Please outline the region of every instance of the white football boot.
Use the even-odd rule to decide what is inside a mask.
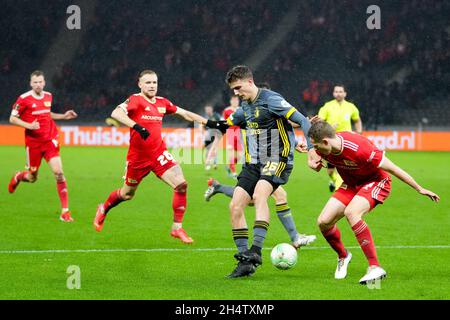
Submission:
[[[335,279],[344,279],[347,275],[347,268],[352,258],[352,254],[351,253],[347,251],[347,256],[344,258],[338,258],[338,262],[337,267],[335,273]]]
[[[376,280],[381,280],[387,276],[387,274],[385,270],[379,266],[369,266],[367,270],[367,272],[359,281],[360,284],[366,284]]]
[[[302,246],[306,246],[315,241],[317,236],[313,235],[297,234],[296,238],[295,239],[292,243],[292,246],[296,249],[297,249]]]

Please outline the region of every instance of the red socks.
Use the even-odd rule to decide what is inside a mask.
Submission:
[[[57,181],[57,189],[61,204],[61,207],[64,209],[68,209],[68,193],[67,184],[65,180],[61,181]]]
[[[184,215],[186,210],[187,200],[187,183],[186,185],[185,183],[180,186],[176,188],[175,189],[173,197],[172,205],[173,209],[174,221],[176,223],[182,223]]]
[[[24,171],[20,172],[17,176],[17,180],[20,181],[29,182],[29,180],[24,177],[30,172],[28,171]]]
[[[105,214],[111,209],[116,206],[123,201],[125,200],[121,197],[120,192],[121,189],[118,189],[110,193],[109,197],[107,199],[104,204],[104,212]]]
[[[335,250],[338,255],[340,259],[345,257],[347,256],[347,252],[341,240],[341,235],[339,230],[335,224],[334,226],[327,230],[322,232],[323,235],[332,248]]]
[[[353,226],[352,229],[365,255],[368,261],[370,266],[380,266],[378,261],[375,246],[371,234],[370,230],[366,223],[362,220],[361,220]]]

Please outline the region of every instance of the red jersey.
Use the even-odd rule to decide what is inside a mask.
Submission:
[[[230,107],[226,107],[223,112],[223,116],[224,120],[226,120],[237,110]],[[229,129],[240,130],[240,127],[238,126],[230,126]]]
[[[359,187],[369,182],[382,180],[384,178],[389,176],[387,172],[383,171],[380,167],[384,158],[384,151],[378,149],[370,140],[363,136],[352,132],[345,131],[336,134],[338,138],[342,141],[342,150],[337,154],[322,155],[320,152],[316,151],[323,159],[334,165],[342,178],[345,184],[351,187]]]
[[[160,150],[167,149],[161,135],[163,117],[167,114],[171,114],[177,112],[177,107],[165,98],[156,96],[152,102],[140,94],[134,94],[119,106],[127,113],[128,117],[140,125],[144,127],[149,131],[150,135],[146,140],[143,140],[139,134],[134,130],[130,128],[130,145],[127,156],[127,161],[138,163],[142,163],[147,162],[155,157],[160,155]]]
[[[21,95],[14,104],[11,115],[20,117],[20,119],[31,124],[35,120],[39,121],[40,128],[36,130],[25,130],[25,142],[27,146],[33,147],[58,138],[58,133],[55,122],[51,117],[52,95],[51,93],[43,91],[43,98],[36,98],[33,94],[32,90]]]

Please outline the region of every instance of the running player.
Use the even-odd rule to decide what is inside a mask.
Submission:
[[[53,97],[51,93],[44,91],[45,84],[45,77],[42,71],[37,70],[32,73],[30,77],[30,82],[31,90],[21,95],[14,104],[10,119],[11,124],[25,128],[25,142],[27,158],[26,170],[16,173],[11,180],[8,186],[8,192],[13,194],[20,182],[26,182],[35,183],[38,177],[38,171],[43,157],[46,160],[56,180],[57,190],[61,205],[61,209],[60,220],[66,222],[73,222],[69,209],[68,192],[67,183],[63,171],[61,158],[59,152],[60,148],[58,139],[59,135],[54,120],[70,120],[76,118],[77,114],[72,109],[63,114],[53,113],[51,109],[53,101]]]
[[[369,266],[366,274],[359,281],[362,285],[378,279],[382,279],[387,275],[385,270],[380,266],[372,236],[369,227],[362,219],[363,215],[369,212],[377,205],[383,203],[390,194],[391,186],[391,179],[389,173],[395,176],[421,194],[427,196],[433,201],[439,202],[439,197],[434,193],[421,187],[411,176],[387,158],[384,152],[376,148],[367,138],[352,132],[344,132],[336,133],[334,128],[328,122],[320,121],[317,117],[312,119],[313,123],[308,134],[319,156],[335,166],[343,179],[343,183],[328,201],[318,218],[318,225],[323,235],[330,245],[338,253],[338,262],[335,274],[336,279],[346,278],[348,265],[352,259],[352,255],[344,246],[341,240],[340,232],[336,224],[341,218],[345,217],[350,225],[368,261]],[[323,163],[319,160],[312,167],[318,172],[321,168]]]
[[[270,90],[258,88],[254,83],[252,71],[246,66],[239,65],[234,67],[227,73],[226,82],[233,91],[243,101],[241,107],[227,119],[228,126],[245,126],[245,132],[243,138],[245,149],[245,163],[241,172],[238,177],[238,182],[230,204],[230,210],[233,236],[238,252],[234,257],[239,261],[237,267],[229,276],[231,278],[248,276],[254,273],[258,265],[262,264],[261,252],[269,224],[269,209],[267,201],[274,190],[287,182],[293,167],[293,147],[295,143],[295,136],[288,120],[301,125],[306,138],[310,124],[308,120],[277,93]],[[252,200],[256,210],[256,216],[253,231],[254,236],[252,247],[248,250],[248,229],[244,213],[244,209]],[[315,165],[317,157],[309,142],[308,162],[310,166]]]
[[[354,124],[356,132],[360,134],[362,133],[362,121],[357,107],[352,103],[345,100],[347,93],[344,84],[337,84],[334,86],[333,93],[334,99],[324,104],[324,106],[320,108],[318,116],[333,126],[336,132],[347,131],[352,131],[352,123]],[[330,192],[334,192],[339,187],[342,182],[342,180],[332,164],[328,164],[327,168],[327,172],[330,178],[329,187]]]
[[[98,206],[94,222],[95,231],[101,231],[108,211],[122,202],[133,198],[138,187],[143,178],[152,172],[174,190],[172,203],[173,211],[173,222],[171,236],[179,239],[184,243],[191,244],[193,240],[182,227],[182,223],[186,208],[187,202],[186,194],[188,185],[185,179],[181,168],[175,161],[172,155],[168,152],[165,144],[161,136],[162,122],[164,115],[175,114],[190,122],[194,121],[206,125],[207,119],[178,107],[165,98],[157,96],[158,82],[157,74],[151,70],[145,70],[140,73],[138,84],[141,92],[130,97],[112,112],[112,117],[130,128],[130,145],[127,156],[127,164],[124,185],[119,189],[111,192],[106,201]]]

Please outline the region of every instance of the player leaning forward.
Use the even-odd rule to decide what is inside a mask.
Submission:
[[[175,161],[172,156],[167,150],[166,146],[161,136],[162,120],[165,115],[174,114],[179,116],[187,121],[194,121],[206,125],[207,119],[176,106],[165,98],[156,96],[158,87],[158,78],[156,72],[149,70],[143,70],[139,76],[138,85],[141,90],[139,94],[134,94],[112,112],[112,117],[130,128],[130,144],[127,156],[127,165],[124,184],[121,188],[112,192],[103,204],[98,206],[94,222],[95,229],[100,232],[103,227],[104,221],[109,210],[124,201],[132,199],[142,179],[152,172],[174,190],[172,203],[173,211],[173,223],[171,236],[178,238],[184,243],[193,243],[192,238],[188,236],[182,227],[182,223],[186,208],[187,200],[187,184],[181,168]]]
[[[57,186],[57,190],[61,205],[61,211],[60,220],[67,222],[73,222],[69,209],[68,189],[62,166],[62,161],[59,153],[60,149],[58,140],[59,136],[57,128],[54,120],[70,120],[76,118],[77,114],[72,109],[62,114],[51,112],[53,97],[51,93],[44,91],[45,83],[44,73],[38,69],[30,75],[30,82],[31,90],[21,95],[14,104],[10,119],[11,124],[25,128],[25,141],[27,156],[27,170],[15,173],[8,186],[8,191],[13,194],[20,182],[26,182],[33,183],[37,180],[39,168],[43,157],[48,162],[49,166],[55,177]]]
[[[316,117],[311,121],[313,122],[308,134],[318,154],[329,163],[333,164],[342,178],[344,182],[329,200],[323,209],[318,219],[318,224],[323,235],[330,245],[338,253],[338,263],[335,274],[335,279],[342,279],[346,277],[348,265],[352,257],[351,253],[346,250],[341,240],[340,232],[336,224],[341,218],[346,217],[368,261],[369,265],[367,272],[360,280],[361,284],[384,278],[387,272],[380,267],[376,252],[375,245],[369,228],[362,218],[364,214],[368,213],[378,204],[382,204],[389,195],[391,188],[391,180],[389,172],[413,188],[419,193],[426,196],[436,202],[440,200],[436,194],[422,187],[407,173],[387,158],[384,153],[373,145],[370,140],[358,134],[351,132],[342,132],[336,133],[332,126]],[[320,160],[313,166],[316,171],[321,170],[322,165]]]
[[[227,74],[226,81],[230,87],[243,101],[241,107],[226,120],[229,126],[235,125],[245,127],[245,132],[243,136],[245,151],[245,163],[238,177],[238,182],[230,204],[230,209],[233,238],[239,252],[234,257],[239,261],[236,269],[228,276],[232,278],[251,275],[262,262],[261,252],[269,224],[269,216],[268,197],[281,185],[286,184],[293,168],[293,152],[295,144],[295,136],[289,120],[300,125],[306,136],[310,125],[309,121],[279,94],[270,90],[258,88],[255,84],[251,70],[246,66],[235,66]],[[256,215],[253,230],[253,245],[248,250],[248,228],[244,214],[244,210],[253,199]],[[309,152],[308,153],[309,163],[315,163],[318,158],[312,147],[312,144],[308,143]]]

